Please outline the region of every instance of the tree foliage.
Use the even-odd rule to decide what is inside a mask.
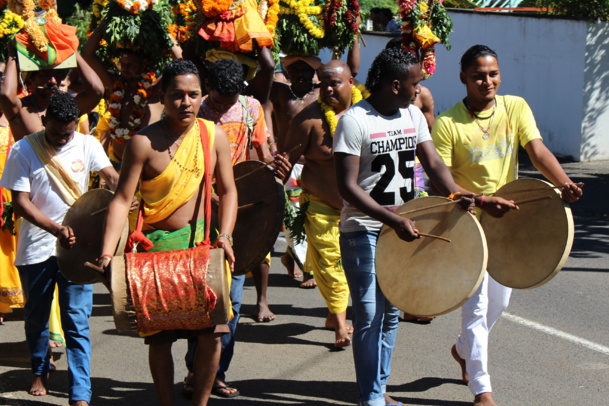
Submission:
[[[584,1],[580,0],[537,0],[536,2],[538,7],[551,9],[546,14],[557,15],[562,15],[571,17],[582,18],[590,20],[594,20],[598,19],[604,21],[609,21],[609,0],[588,0]]]
[[[395,0],[360,0],[360,8],[362,16],[362,20],[364,20],[368,17],[370,13],[370,9],[375,7],[380,8],[387,8],[391,9],[391,10],[394,15],[398,14],[398,7]]]

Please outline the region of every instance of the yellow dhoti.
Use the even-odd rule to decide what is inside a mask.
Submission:
[[[301,207],[305,202],[309,202],[306,213],[305,230],[308,244],[305,265],[305,272],[313,272],[316,282],[330,312],[336,315],[347,310],[349,296],[349,290],[341,260],[341,255],[339,241],[339,229],[340,211],[330,206],[324,201],[313,195],[303,192],[300,197]]]

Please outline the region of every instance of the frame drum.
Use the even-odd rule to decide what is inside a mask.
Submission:
[[[483,279],[487,263],[487,247],[483,230],[475,216],[464,210],[457,203],[442,197],[422,197],[410,201],[398,208],[395,213],[415,221],[415,227],[421,232],[450,239],[450,242],[423,236],[411,242],[402,241],[391,228],[385,225],[382,229],[377,242],[375,265],[378,283],[385,296],[391,303],[404,312],[420,317],[435,316],[447,313],[459,307],[471,297]]]
[[[519,210],[511,210],[499,219],[486,214],[481,217],[481,223],[486,235],[489,253],[488,272],[498,282],[507,287],[526,289],[541,286],[550,280],[560,271],[568,257],[572,247],[574,235],[574,226],[572,214],[569,205],[561,199],[560,192],[555,189],[552,184],[542,180],[530,178],[520,178],[504,185],[493,195],[515,201],[519,206]]]
[[[121,333],[138,336],[136,312],[131,297],[125,264],[125,257],[122,255],[113,258],[110,264],[111,280],[111,293],[113,312],[113,316],[116,328]],[[217,295],[216,307],[210,312],[210,321],[215,325],[226,324],[230,317],[231,308],[229,299],[230,295],[227,276],[226,263],[224,256],[224,250],[220,249],[211,249],[206,283]]]
[[[276,240],[282,225],[285,207],[285,195],[283,184],[276,178],[274,174],[263,162],[251,160],[239,163],[233,167],[236,186],[238,191],[238,213],[233,233],[235,262],[234,275],[241,275],[251,271],[260,264],[271,250]]]
[[[76,239],[75,245],[68,249],[62,247],[58,240],[56,244],[57,259],[60,270],[64,277],[74,283],[83,284],[90,284],[101,281],[99,273],[85,266],[85,262],[96,263],[96,259],[99,255],[103,240],[103,229],[105,224],[106,210],[113,196],[111,191],[104,189],[93,189],[83,194],[70,208],[65,215],[62,225],[69,226],[73,229]],[[128,235],[128,221],[124,227],[115,255],[123,255]]]

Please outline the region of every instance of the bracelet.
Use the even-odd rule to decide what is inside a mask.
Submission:
[[[226,233],[222,233],[220,234],[219,234],[218,238],[223,237],[225,237],[228,241],[232,248],[233,244],[233,240],[232,236]]]
[[[457,195],[461,195],[461,192],[454,192],[456,193],[451,193],[448,197],[448,199],[455,200],[455,198]]]
[[[107,259],[112,260],[113,256],[108,254],[102,254],[98,259],[97,257],[96,262],[99,262],[105,259]]]
[[[480,206],[478,207],[482,207],[484,203],[485,199],[485,195],[483,193],[481,196],[480,202]]]

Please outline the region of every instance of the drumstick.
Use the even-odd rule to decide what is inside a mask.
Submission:
[[[85,266],[99,273],[101,277],[101,281],[108,289],[111,293],[111,286],[109,280],[106,278],[104,269],[98,266],[87,261],[87,262],[84,263]]]
[[[449,243],[451,242],[451,240],[447,238],[426,233],[418,232],[418,235],[421,236],[430,238],[434,239],[438,239]],[[394,230],[390,227],[386,227],[388,228],[384,228],[380,234],[382,235],[388,232]]]
[[[273,164],[274,162],[275,161],[271,161],[269,162],[262,162],[266,165],[255,169],[254,170],[239,177],[234,179],[236,181],[235,182],[245,177],[249,176],[266,167]],[[294,147],[288,151],[288,154],[292,152],[301,147],[302,144],[299,144]]]
[[[446,202],[436,204],[428,206],[402,212],[397,212],[396,210],[395,214],[401,215],[408,214],[433,208],[457,203],[461,200],[460,199],[456,200],[453,200]]]
[[[560,185],[562,186],[543,187],[539,188],[534,188],[522,190],[518,190],[506,192],[507,195],[512,194],[524,193],[528,192],[539,191],[543,191],[548,189],[563,189],[567,186],[563,185]],[[579,182],[574,184],[580,188],[584,187],[584,182]]]
[[[95,216],[96,215],[104,212],[107,211],[108,208],[106,207],[103,208],[98,210],[91,213],[91,216]]]
[[[252,207],[259,204],[263,204],[265,202],[261,201],[257,201],[257,202],[246,204],[238,207],[238,210],[240,210]]]
[[[551,199],[551,196],[545,195],[547,196],[544,196],[528,199],[517,202],[516,202],[513,204],[520,205],[526,203],[538,201],[547,199]]]

